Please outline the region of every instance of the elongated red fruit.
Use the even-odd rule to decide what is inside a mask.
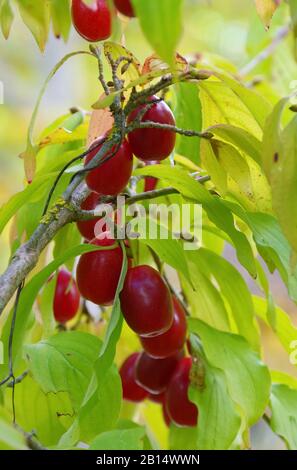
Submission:
[[[176,368],[183,355],[182,352],[168,358],[162,359],[155,359],[143,352],[136,363],[136,380],[139,385],[152,394],[160,394],[165,391]]]
[[[53,305],[54,315],[57,322],[61,323],[65,323],[73,318],[76,314],[79,308],[80,300],[80,295],[78,290],[77,285],[74,279],[69,271],[65,269],[60,269],[59,273],[58,273]]]
[[[142,401],[148,396],[148,392],[136,383],[135,374],[135,366],[138,359],[140,355],[139,353],[134,353],[127,358],[122,365],[120,369],[120,374],[122,382],[123,394],[123,398],[128,401],[135,402],[137,403]]]
[[[151,356],[155,358],[164,358],[172,355],[176,353],[182,349],[185,343],[186,337],[187,328],[185,311],[180,303],[175,296],[173,298],[173,304],[174,316],[172,325],[168,331],[158,336],[151,338],[140,338],[143,347],[146,352]]]
[[[190,383],[190,372],[192,364],[192,358],[186,357],[180,361],[170,381],[166,394],[166,409],[171,420],[178,426],[196,426],[198,419],[198,411],[196,406],[188,399],[188,391]]]
[[[93,0],[93,4],[88,5],[82,0],[72,0],[72,15],[73,23],[78,33],[85,39],[90,42],[95,42],[105,40],[111,36],[112,28],[112,17],[110,9],[109,9],[107,0]]]
[[[103,247],[109,247],[115,245],[115,249],[104,250],[83,254],[78,262],[77,271],[77,282],[80,293],[86,299],[91,301],[96,304],[104,306],[110,305],[113,303],[122,268],[123,256],[121,248],[117,245],[116,245],[114,240],[105,238],[101,239],[95,239],[91,241],[92,245]]]
[[[171,296],[167,286],[161,277],[158,271],[147,265],[130,268],[127,273],[123,289],[120,296],[122,312],[130,328],[139,335],[148,337],[157,335],[165,332],[171,327],[173,320],[173,313]]]
[[[114,0],[115,5],[118,11],[124,15],[128,17],[134,17],[135,15],[134,10],[132,5],[131,0]]]
[[[133,167],[133,156],[128,141],[125,139],[120,146],[118,151],[114,156],[97,168],[89,172],[86,178],[87,184],[91,190],[104,195],[117,195],[123,191],[128,183],[132,173]],[[97,147],[98,140],[92,144],[97,146],[86,158],[85,165],[93,159],[102,146]],[[110,156],[116,148],[114,147],[109,154]]]
[[[140,159],[144,161],[150,161],[154,160],[159,161],[163,160],[171,154],[175,146],[176,138],[175,132],[168,130],[152,128],[147,128],[145,129],[137,129],[129,133],[128,138],[133,154]],[[156,123],[176,126],[175,125],[175,119],[171,110],[163,100],[153,104],[151,108],[145,113],[141,120],[141,122],[151,121]],[[128,123],[130,123],[136,119],[143,109],[145,105],[141,105],[128,116]],[[157,96],[152,96],[150,100],[156,100]]]
[[[87,240],[91,240],[96,237],[95,236],[95,226],[99,219],[99,218],[96,219],[84,221],[78,221],[77,224],[78,229],[82,236]],[[96,207],[100,202],[100,195],[97,194],[99,193],[92,192],[86,199],[82,204],[81,207],[84,210],[94,210]]]

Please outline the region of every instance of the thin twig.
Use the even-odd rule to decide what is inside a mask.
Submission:
[[[252,72],[252,70],[256,68],[259,64],[265,60],[273,54],[275,50],[285,37],[290,33],[291,29],[290,25],[286,25],[279,29],[275,36],[272,40],[270,44],[258,54],[247,64],[239,71],[238,76],[241,78],[243,78]]]

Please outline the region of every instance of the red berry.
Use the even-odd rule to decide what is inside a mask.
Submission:
[[[164,358],[172,355],[176,353],[182,349],[184,345],[186,338],[187,327],[185,311],[179,301],[173,296],[173,306],[174,316],[172,325],[168,331],[158,336],[151,338],[140,338],[143,347],[146,352],[151,356],[155,358]]]
[[[131,3],[131,0],[115,0],[114,2],[116,7],[119,12],[128,17],[135,17],[135,15],[133,7]]]
[[[172,377],[166,393],[166,405],[169,416],[176,425],[181,426],[196,426],[198,419],[198,411],[196,406],[188,399],[188,390],[190,383],[190,372],[192,364],[192,359],[188,357],[182,359],[178,365]]]
[[[77,285],[70,272],[65,269],[61,269],[58,273],[53,306],[54,314],[56,321],[60,323],[64,323],[72,319],[76,314],[79,308],[80,300],[80,295],[78,290]]]
[[[130,328],[138,334],[142,336],[155,336],[168,330],[172,324],[173,320],[173,312],[171,296],[167,286],[161,277],[158,271],[147,265],[132,268],[128,270],[123,289],[120,296],[122,312]]]
[[[82,236],[87,240],[92,240],[95,236],[95,231],[94,233],[96,223],[98,222],[99,218],[95,219],[86,221],[78,221],[77,224],[78,229]],[[92,210],[96,208],[96,206],[100,204],[100,197],[98,193],[92,192],[81,205],[82,210]]]
[[[151,191],[155,190],[158,183],[158,179],[154,177],[145,177],[144,193],[145,192]]]
[[[141,402],[146,398],[148,394],[146,390],[145,390],[136,383],[135,376],[135,365],[140,355],[139,353],[134,353],[127,358],[122,365],[120,369],[120,374],[122,382],[123,394],[123,399],[134,402]]]
[[[128,134],[128,138],[132,151],[136,157],[144,161],[151,160],[162,160],[168,157],[172,152],[175,146],[176,139],[176,135],[173,131],[160,129],[152,129],[137,129]],[[168,106],[164,101],[160,101],[160,102],[153,104],[151,108],[145,113],[141,120],[142,122],[147,121],[152,121],[156,123],[164,124],[175,125],[175,120],[172,112]],[[128,116],[128,121],[130,123],[135,120],[145,105],[141,105]],[[149,100],[157,99],[157,96],[152,96]]]
[[[115,155],[99,167],[89,172],[86,178],[86,182],[91,190],[106,195],[117,195],[124,190],[131,176],[133,167],[133,156],[128,141],[125,139],[120,146],[119,149]],[[97,146],[86,158],[85,164],[89,163],[95,156],[101,148]],[[115,150],[115,146],[110,152],[110,155]],[[92,145],[98,145],[98,139],[97,141]]]
[[[166,405],[164,402],[162,405],[162,409],[164,421],[167,426],[170,427],[171,423],[171,419],[169,415],[167,410]]]
[[[94,0],[92,4],[88,5],[82,0],[72,0],[72,15],[73,23],[78,33],[87,41],[94,42],[105,40],[111,36],[112,28],[112,21],[111,12],[108,6],[108,0]]]
[[[153,394],[159,394],[165,391],[176,368],[181,358],[183,353],[179,353],[175,355],[168,358],[162,359],[154,359],[144,352],[143,352],[139,358],[136,364],[136,379],[137,383],[149,392]]]
[[[80,259],[77,268],[77,280],[79,291],[84,298],[91,301],[96,304],[101,305],[110,305],[113,303],[122,268],[123,256],[121,248],[117,245],[114,249],[104,250],[83,254]],[[111,239],[104,238],[102,239],[93,239],[90,243],[96,246],[106,247],[114,245],[115,241]]]

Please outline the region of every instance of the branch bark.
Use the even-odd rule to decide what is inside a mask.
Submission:
[[[168,75],[146,89],[138,92],[134,91],[126,106],[122,108],[122,91],[123,83],[117,76],[118,63],[108,56],[112,71],[114,86],[116,90],[121,92],[115,98],[110,107],[115,119],[115,125],[110,138],[103,140],[102,145],[95,156],[84,169],[76,173],[61,198],[55,205],[43,218],[29,240],[16,251],[6,270],[0,277],[0,315],[17,289],[36,265],[43,250],[53,239],[60,229],[69,223],[79,220],[85,216],[80,209],[81,204],[90,193],[83,181],[87,172],[99,166],[114,156],[126,133],[138,127],[161,127],[154,123],[132,123],[126,127],[126,118],[128,111],[150,96],[173,84],[178,79],[173,75]],[[209,72],[192,70],[180,76],[180,80],[203,80],[209,77]],[[180,129],[173,126],[169,126],[172,131],[189,136],[195,136],[210,139],[211,133],[199,133]],[[126,203],[129,204],[145,198],[156,197],[153,191],[151,194],[136,196]],[[100,79],[103,80],[103,73],[98,54]],[[176,191],[172,188],[167,188],[163,194],[169,194]]]

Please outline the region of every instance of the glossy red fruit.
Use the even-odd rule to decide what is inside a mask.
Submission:
[[[171,423],[171,419],[169,415],[167,410],[166,405],[164,402],[162,405],[162,409],[164,421],[167,426],[170,427]]]
[[[117,245],[114,249],[104,250],[83,254],[78,262],[77,271],[77,282],[80,293],[85,299],[89,300],[98,305],[111,305],[114,299],[121,271],[123,259],[122,249]],[[90,243],[96,246],[107,247],[114,245],[116,241],[106,238],[101,239],[93,239]]]
[[[188,357],[182,359],[179,363],[172,377],[166,393],[166,407],[169,416],[174,423],[179,426],[196,426],[198,419],[198,411],[196,406],[188,399],[188,391],[190,383],[190,372],[192,364],[192,359]]]
[[[130,328],[138,334],[142,336],[150,337],[163,333],[169,329],[173,321],[173,312],[171,295],[167,286],[161,277],[158,271],[147,265],[138,266],[128,270],[123,289],[120,296],[122,312]]]
[[[138,359],[140,355],[139,353],[134,353],[127,358],[122,365],[120,369],[120,374],[122,382],[123,394],[123,398],[126,400],[138,403],[144,400],[148,396],[148,392],[136,383],[135,376],[135,366]]]
[[[87,41],[94,42],[105,40],[111,36],[112,28],[112,17],[110,9],[109,9],[107,0],[93,0],[93,4],[88,5],[82,0],[72,0],[72,15],[73,23],[78,33]]]
[[[95,236],[95,231],[94,233],[95,226],[99,219],[100,218],[92,220],[84,221],[78,221],[77,224],[78,229],[82,236],[87,240],[91,240],[96,237]],[[98,193],[92,192],[81,205],[82,210],[93,210],[97,207],[96,206],[100,204],[100,197]]]
[[[162,359],[154,359],[144,352],[143,352],[139,358],[136,364],[136,382],[146,390],[153,394],[159,394],[165,391],[176,368],[179,362],[183,355],[181,352],[175,355],[168,358]]]
[[[158,179],[154,177],[145,177],[144,192],[152,191],[155,190],[158,183]]]
[[[128,138],[132,151],[136,157],[142,160],[147,161],[155,160],[160,161],[168,157],[172,152],[175,146],[176,138],[176,134],[170,130],[156,129],[137,129],[128,134]],[[151,121],[163,124],[175,125],[175,120],[172,112],[168,106],[164,101],[160,101],[160,102],[153,104],[151,108],[145,113],[141,121]],[[145,105],[142,105],[135,110],[129,115],[128,120],[129,123],[135,120]],[[152,96],[149,100],[157,99],[157,96]]]
[[[128,17],[135,17],[135,15],[133,7],[131,3],[131,0],[114,0],[115,5],[118,11],[124,15]]]
[[[151,356],[155,358],[164,358],[172,355],[176,353],[182,349],[185,343],[186,339],[187,326],[186,319],[186,315],[184,310],[182,306],[178,300],[173,296],[173,306],[174,316],[172,325],[168,331],[158,336],[151,338],[140,338],[143,347],[146,352]]]
[[[53,308],[56,321],[60,323],[65,323],[73,318],[76,314],[79,308],[80,300],[80,295],[78,290],[77,285],[74,279],[69,271],[65,269],[61,269],[58,274],[57,279],[54,298]]]
[[[89,172],[86,178],[86,182],[91,190],[104,195],[117,195],[123,191],[128,183],[132,173],[133,167],[133,156],[128,141],[125,139],[122,143],[117,153],[109,160],[99,167]],[[98,146],[86,157],[85,164],[89,163],[93,159],[100,149]],[[97,140],[93,145],[93,146],[98,144]],[[112,152],[115,148],[110,151]]]

